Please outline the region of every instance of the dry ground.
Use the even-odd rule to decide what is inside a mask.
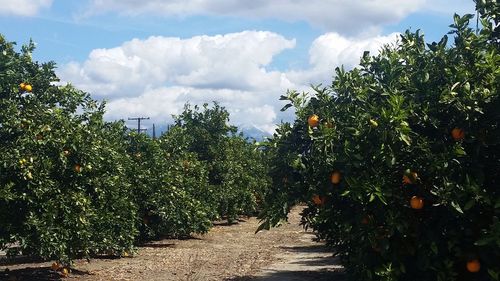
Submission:
[[[71,275],[65,280],[84,281],[111,280],[219,280],[242,281],[252,280],[261,281],[310,280],[343,280],[342,268],[338,265],[338,261],[325,248],[321,243],[313,242],[314,235],[310,232],[305,232],[299,224],[301,207],[294,209],[290,215],[289,223],[278,228],[254,234],[258,224],[257,218],[245,218],[237,224],[228,226],[221,224],[214,227],[208,234],[196,236],[187,240],[175,240],[169,239],[152,242],[138,248],[137,252],[133,257],[117,259],[109,258],[93,259],[89,262],[82,260],[76,261]],[[18,260],[8,261],[0,258],[0,280],[58,280],[62,277],[49,269],[51,262],[38,262]]]

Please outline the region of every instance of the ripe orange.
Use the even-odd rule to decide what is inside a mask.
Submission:
[[[22,91],[24,91],[26,86],[26,85],[23,81],[22,84],[21,82],[19,86]]]
[[[62,272],[63,277],[67,277],[68,276],[70,272],[68,268],[64,267],[66,268],[63,268],[61,272]]]
[[[318,196],[320,195],[314,195],[312,199],[313,203],[316,205],[323,205],[325,201],[325,198],[323,197]]]
[[[469,260],[466,265],[466,267],[468,271],[473,273],[478,272],[480,271],[480,267],[481,267],[479,260],[475,259],[471,260]]]
[[[81,165],[77,164],[74,166],[74,171],[78,173],[81,173],[82,169]]]
[[[32,91],[32,86],[28,84],[26,84],[24,88],[25,91],[30,92]]]
[[[463,129],[455,127],[451,132],[451,134],[453,138],[455,141],[459,141],[463,139],[464,139],[465,135],[465,131]]]
[[[407,175],[403,175],[403,183],[406,184],[410,184],[412,183],[408,176]]]
[[[311,127],[317,127],[319,124],[319,116],[315,114],[311,115],[308,119],[308,125]]]
[[[422,209],[424,205],[424,203],[423,198],[417,196],[413,196],[410,201],[411,208],[414,209]]]
[[[333,184],[339,184],[341,180],[341,173],[337,171],[336,171],[332,172],[332,173],[330,177],[330,179]]]

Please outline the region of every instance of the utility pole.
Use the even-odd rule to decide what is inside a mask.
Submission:
[[[143,131],[147,129],[141,129],[141,120],[148,120],[151,118],[147,117],[135,117],[131,118],[128,118],[128,120],[135,120],[133,121],[137,120],[138,124],[137,129],[137,133],[141,133],[139,132]]]

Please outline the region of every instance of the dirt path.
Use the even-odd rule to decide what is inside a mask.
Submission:
[[[118,259],[94,259],[89,263],[83,260],[76,261],[72,274],[66,279],[78,281],[115,280],[217,280],[244,281],[248,280],[267,281],[304,280],[342,280],[342,267],[335,265],[338,261],[319,243],[313,242],[314,234],[305,231],[298,225],[300,208],[296,208],[290,215],[290,223],[279,228],[253,234],[258,225],[258,219],[249,218],[237,224],[229,226],[222,225],[216,226],[206,235],[201,235],[189,240],[163,240],[151,243],[139,248],[134,257]],[[38,263],[20,263],[5,265],[0,264],[0,280],[59,280],[59,275],[49,269],[51,262],[40,262]],[[10,273],[4,273],[7,267]]]

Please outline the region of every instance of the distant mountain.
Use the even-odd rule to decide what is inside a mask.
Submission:
[[[251,139],[255,139],[256,141],[260,141],[264,140],[264,138],[273,136],[267,132],[261,130],[257,128],[252,126],[252,127],[243,128],[239,128],[239,131],[243,133],[244,136]]]
[[[257,128],[252,126],[253,127],[245,127],[239,128],[238,132],[239,132],[243,133],[244,137],[251,139],[255,139],[256,141],[260,141],[264,140],[264,138],[273,136],[267,132],[261,130]],[[155,133],[156,137],[158,137],[169,129],[169,125],[155,125]],[[141,126],[144,131],[145,129],[145,133],[152,137],[153,135],[153,126],[148,124],[148,126]],[[136,128],[130,127],[128,128],[131,130],[136,130]]]

